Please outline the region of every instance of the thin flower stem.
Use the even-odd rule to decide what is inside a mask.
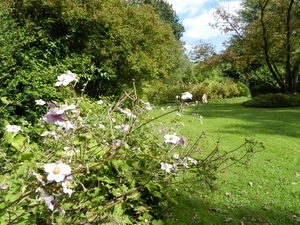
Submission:
[[[108,161],[115,155],[116,151],[114,151],[111,155],[101,162],[91,166],[84,168],[85,169],[78,170],[66,176],[66,177],[73,176],[71,175],[82,173],[94,168],[102,165]]]
[[[142,185],[132,189],[123,194],[124,195],[117,196],[106,203],[106,204],[101,210],[97,212],[93,215],[86,219],[88,219],[94,217],[96,218],[99,217],[94,215],[98,215],[117,204],[122,201],[124,201],[124,197],[128,196],[129,195],[145,188],[148,183],[150,183],[153,177],[151,177],[146,183]],[[84,222],[83,220],[82,222]]]
[[[162,117],[177,111],[179,110],[173,110],[171,111],[166,113],[162,115],[156,117],[148,121],[143,123],[139,126],[132,130],[132,134],[134,132],[145,125]]]
[[[19,198],[5,206],[4,208],[0,209],[0,213],[4,212],[4,211],[13,205],[19,202],[23,199],[29,196],[36,191],[34,190],[28,192],[22,196],[19,197]]]

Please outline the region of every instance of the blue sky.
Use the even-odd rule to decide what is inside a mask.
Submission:
[[[240,0],[165,0],[170,3],[176,12],[179,17],[185,28],[185,31],[182,39],[186,44],[187,49],[201,39],[205,40],[205,42],[209,42],[215,46],[217,51],[220,51],[222,48],[222,43],[229,37],[222,34],[220,30],[211,28],[208,24],[215,22],[214,18],[213,13],[216,7],[220,4],[228,11],[232,12],[239,8]]]

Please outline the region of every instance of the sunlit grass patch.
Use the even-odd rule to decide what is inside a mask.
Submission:
[[[300,214],[299,209],[300,202],[299,181],[300,162],[298,158],[300,142],[298,138],[300,134],[299,114],[300,108],[269,109],[247,108],[241,105],[245,98],[222,100],[202,104],[198,107],[188,106],[180,119],[184,125],[181,130],[184,136],[195,140],[203,131],[206,135],[201,143],[204,151],[211,151],[217,142],[222,151],[229,151],[241,145],[245,139],[253,139],[264,143],[265,150],[254,155],[247,166],[235,166],[219,174],[218,187],[211,195],[203,196],[197,194],[197,186],[194,186],[194,194],[189,195],[178,193],[179,204],[173,208],[170,218],[166,220],[166,224],[222,224],[226,222],[232,224],[293,224],[298,222]],[[202,116],[202,124],[198,117]]]

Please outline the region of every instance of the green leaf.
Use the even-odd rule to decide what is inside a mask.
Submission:
[[[19,150],[23,149],[21,148],[24,147],[26,139],[25,137],[20,134],[16,136],[11,143],[12,146]]]
[[[5,104],[9,104],[12,102],[8,100],[7,101],[7,97],[1,97],[0,100]]]
[[[32,153],[26,153],[21,155],[21,160],[23,161],[27,161],[28,159],[28,161],[32,159],[34,156],[34,154]]]
[[[152,223],[152,225],[164,225],[164,222],[161,220],[153,220]]]
[[[4,134],[3,139],[4,137],[4,142],[9,143],[7,144],[11,144],[14,138],[17,134],[18,133],[14,133],[5,131]]]
[[[125,209],[125,204],[123,203],[118,203],[120,204],[116,204],[114,207],[113,214],[115,216],[120,216],[124,214],[126,207]]]

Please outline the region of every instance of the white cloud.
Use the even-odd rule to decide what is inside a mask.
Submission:
[[[186,39],[187,38],[196,40],[203,39],[208,39],[214,36],[219,35],[221,34],[219,30],[215,29],[212,29],[209,24],[210,23],[214,21],[214,18],[213,13],[214,9],[211,9],[195,17],[190,17],[183,20],[182,22],[184,26],[186,31],[184,35]]]
[[[173,7],[173,9],[178,13],[176,14],[189,13],[189,15],[194,15],[198,10],[202,8],[203,5],[207,2],[212,1],[210,0],[167,0]]]
[[[217,47],[217,50],[220,50],[222,42],[226,40],[228,37],[221,33],[221,31],[217,29],[213,29],[209,24],[215,22],[215,19],[213,15],[216,6],[220,5],[226,9],[227,11],[232,12],[240,7],[241,0],[228,1],[208,0],[168,0],[169,4],[173,5],[173,9],[174,9],[181,20],[185,28],[185,32],[182,39],[186,44],[191,45],[197,41],[201,39],[211,43]]]

